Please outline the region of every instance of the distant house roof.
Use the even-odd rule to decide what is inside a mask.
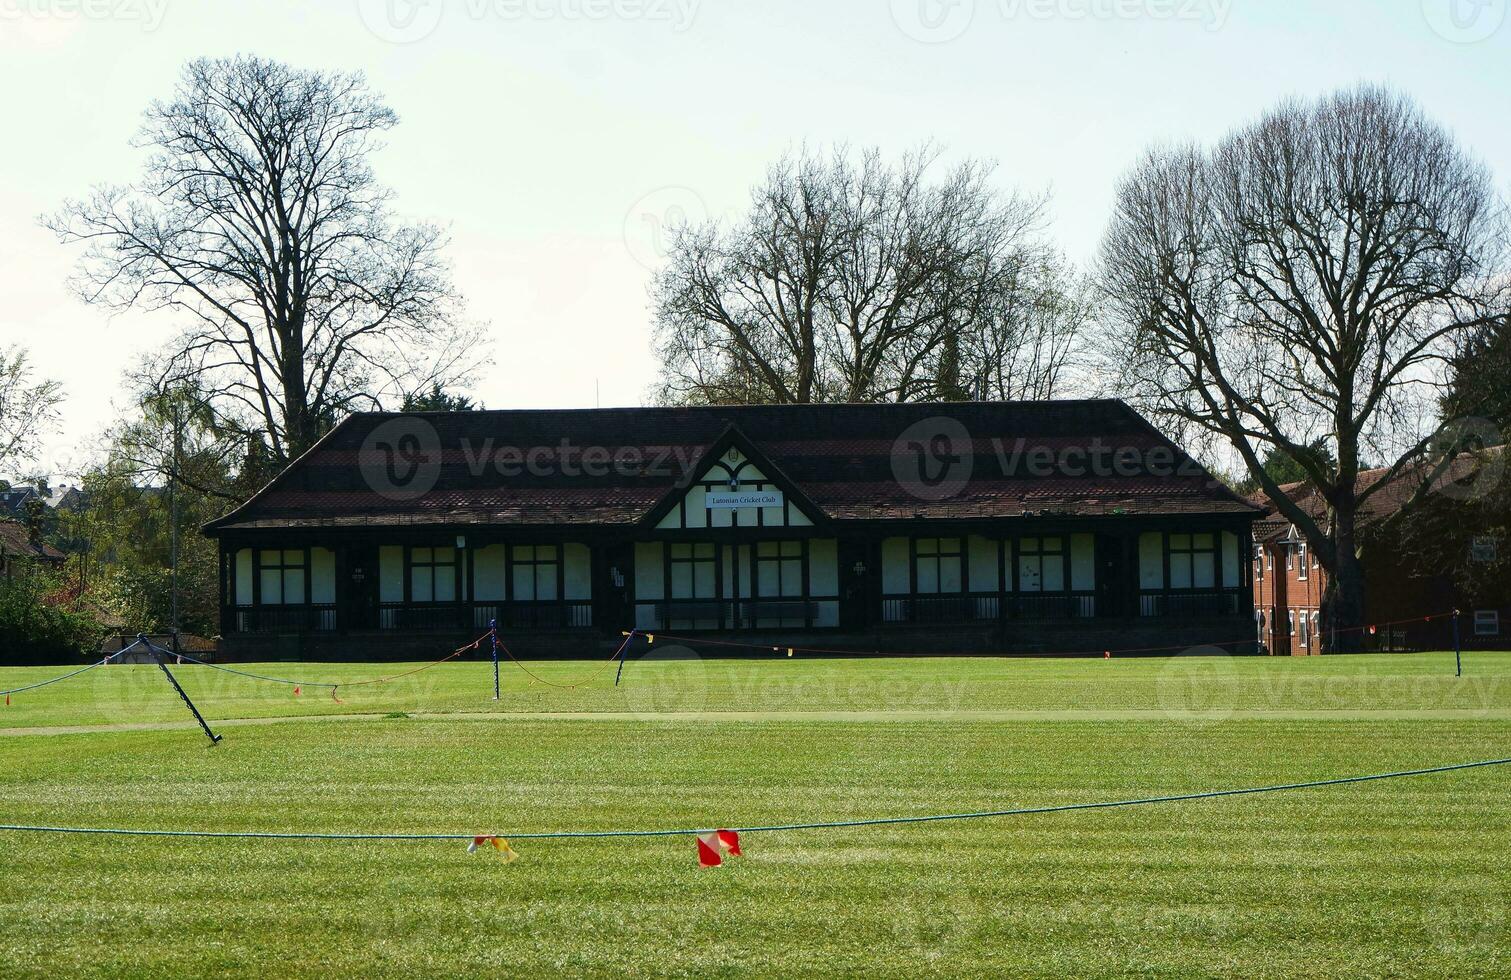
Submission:
[[[1363,527],[1397,513],[1413,498],[1421,484],[1430,475],[1431,467],[1423,464],[1405,469],[1387,484],[1372,492],[1359,508],[1358,523]],[[1494,447],[1481,453],[1464,453],[1454,459],[1443,473],[1435,477],[1427,493],[1438,494],[1447,486],[1460,484],[1477,476],[1487,463],[1504,464],[1505,447]],[[1255,541],[1269,543],[1277,541],[1289,534],[1291,523],[1279,510],[1271,497],[1259,492],[1248,499],[1264,509],[1264,516],[1253,525]],[[1301,506],[1304,512],[1315,519],[1326,517],[1328,503],[1309,481],[1282,484],[1278,489]],[[1355,493],[1362,493],[1388,477],[1391,469],[1383,467],[1361,471],[1355,479]]]
[[[29,486],[20,486],[0,490],[0,517],[20,518],[24,517],[27,503],[30,499],[43,497],[38,490]]]
[[[51,563],[62,562],[66,557],[62,552],[45,543],[33,543],[30,529],[25,525],[15,521],[0,520],[0,556],[7,558],[17,558],[37,560]]]
[[[499,524],[522,525],[632,525],[646,520],[668,496],[679,491],[733,439],[771,464],[773,481],[786,483],[829,520],[1136,514],[1258,514],[1258,508],[1235,495],[1120,400],[1042,402],[762,406],[491,411],[404,415],[375,413],[350,416],[247,503],[206,527],[207,534],[252,528]],[[396,428],[434,433],[440,463],[433,485],[414,495],[382,494],[372,486],[373,442]],[[940,432],[955,455],[969,458],[969,477],[942,499],[924,499],[896,471],[921,437],[933,450]],[[562,447],[614,462],[592,475],[562,464]],[[490,465],[506,447],[518,458],[554,459],[546,471]],[[1088,454],[1105,461],[1114,450],[1140,464],[1115,470],[1085,464]],[[643,466],[619,465],[618,460],[638,460]]]

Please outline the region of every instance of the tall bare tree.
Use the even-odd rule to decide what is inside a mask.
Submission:
[[[668,264],[655,281],[656,341],[665,375],[662,397],[668,401],[729,402],[900,401],[956,396],[1008,360],[998,356],[1030,322],[1022,314],[1047,294],[1046,273],[1055,268],[1037,234],[1044,206],[1040,199],[999,193],[990,186],[991,168],[966,161],[933,180],[938,153],[926,147],[889,166],[874,149],[857,155],[842,148],[826,155],[805,151],[776,163],[755,193],[748,214],[731,228],[712,223],[676,231]]]
[[[1407,98],[1379,88],[1364,87],[1311,102],[1287,102],[1208,150],[1192,146],[1151,151],[1122,183],[1102,253],[1102,279],[1108,301],[1107,350],[1115,360],[1125,390],[1176,424],[1222,437],[1235,447],[1252,477],[1305,538],[1329,574],[1323,617],[1337,646],[1356,644],[1365,601],[1357,517],[1368,498],[1400,480],[1414,480],[1420,498],[1462,444],[1459,426],[1436,411],[1455,343],[1505,312],[1507,271],[1503,217],[1489,174]],[[1264,461],[1274,449],[1293,459],[1328,504],[1324,517],[1308,513],[1281,494]],[[1362,486],[1358,476],[1371,460],[1389,465],[1385,478]]]
[[[170,312],[190,324],[168,358],[178,378],[215,392],[218,410],[265,432],[277,461],[302,453],[340,415],[464,373],[474,334],[459,324],[459,299],[442,256],[443,235],[436,226],[396,224],[390,210],[391,193],[376,182],[368,160],[398,117],[367,87],[362,75],[306,71],[251,56],[191,62],[172,100],[151,104],[138,143],[150,152],[144,177],[134,185],[101,187],[44,221],[64,241],[88,246],[75,284],[85,299],[113,310],[138,309]]]

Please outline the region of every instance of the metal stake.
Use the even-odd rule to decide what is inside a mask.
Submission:
[[[496,618],[490,621],[490,633],[492,652],[494,695],[492,700],[500,700],[499,655],[499,645]]]
[[[173,674],[167,666],[163,650],[148,642],[148,646],[154,653],[157,659],[158,665],[173,687],[211,741],[212,745],[222,741],[222,736],[215,734]],[[139,641],[147,642],[144,636],[138,636]]]

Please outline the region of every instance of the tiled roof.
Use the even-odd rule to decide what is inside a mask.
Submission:
[[[259,527],[324,526],[634,524],[699,471],[710,449],[731,431],[747,442],[827,517],[836,520],[999,517],[1029,514],[1254,514],[1257,509],[1222,486],[1123,403],[1113,400],[882,405],[822,405],[495,411],[407,415],[361,414],[349,418],[245,505],[207,527],[208,532]],[[899,437],[933,433],[941,425],[961,438],[945,445],[969,460],[969,476],[956,492],[930,501],[899,480],[894,463],[917,459],[916,450],[899,449]],[[434,485],[416,496],[379,493],[372,484],[375,464],[380,486],[387,478],[370,440],[396,427],[426,435],[426,445],[440,447]],[[1044,456],[1068,453],[1069,466],[1029,458],[1036,449]],[[1111,467],[1112,451],[1124,451],[1136,466]],[[533,456],[546,462],[533,474],[518,462]],[[596,471],[586,473],[584,451],[595,453]],[[502,473],[497,464],[505,447],[512,452]],[[1101,459],[1100,476],[1084,460]]]
[[[62,552],[47,543],[32,543],[30,529],[21,523],[0,519],[0,554],[53,561],[61,561],[66,557]]]
[[[1358,524],[1363,527],[1397,513],[1411,500],[1433,468],[1424,464],[1404,469],[1389,483],[1370,493],[1359,509]],[[1488,461],[1504,466],[1504,447],[1495,447],[1485,451],[1488,455],[1465,453],[1455,458],[1444,473],[1435,478],[1427,492],[1434,495],[1450,484],[1461,484],[1478,476]],[[1249,498],[1264,508],[1265,514],[1254,526],[1255,541],[1272,542],[1286,536],[1291,522],[1281,514],[1271,498],[1261,493]],[[1320,520],[1327,515],[1327,502],[1308,481],[1280,485],[1279,490],[1297,502],[1308,515]],[[1356,493],[1361,493],[1377,485],[1390,474],[1390,469],[1381,467],[1361,471],[1355,479]]]

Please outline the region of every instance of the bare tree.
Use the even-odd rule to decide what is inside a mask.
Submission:
[[[1016,316],[1034,303],[1027,295],[1043,286],[1033,276],[1053,267],[1036,235],[1043,210],[1042,200],[993,191],[990,167],[968,161],[931,182],[937,153],[926,147],[890,167],[874,149],[857,156],[842,148],[825,157],[806,151],[774,165],[741,223],[727,229],[713,223],[677,231],[669,262],[654,284],[657,350],[665,368],[664,401],[730,402],[901,401],[947,396],[1004,363],[1001,355],[1022,326]]]
[[[459,300],[441,253],[445,241],[436,226],[395,224],[389,209],[391,194],[374,179],[368,160],[397,118],[367,87],[362,75],[307,72],[262,59],[241,57],[190,62],[172,100],[151,105],[138,143],[150,151],[145,177],[134,186],[97,188],[87,199],[71,202],[45,222],[64,241],[88,246],[75,284],[86,300],[113,309],[169,310],[190,324],[170,353],[171,374],[215,392],[218,411],[265,432],[275,459],[285,460],[302,452],[340,415],[466,372],[474,334],[458,324]]]
[[[1366,86],[1312,102],[1287,102],[1209,151],[1187,147],[1150,152],[1121,185],[1101,258],[1108,317],[1107,350],[1120,370],[1123,389],[1175,424],[1221,437],[1232,443],[1252,477],[1297,528],[1329,573],[1324,615],[1330,634],[1342,648],[1356,643],[1365,599],[1357,515],[1368,498],[1399,480],[1415,480],[1420,498],[1461,446],[1456,425],[1435,412],[1456,339],[1504,314],[1506,299],[1503,213],[1487,172],[1404,96]],[[1274,449],[1294,460],[1327,503],[1325,517],[1310,514],[1282,494],[1263,462]],[[1371,458],[1389,465],[1384,479],[1362,486],[1357,477]]]
[[[24,348],[0,349],[0,473],[14,473],[16,467],[36,461],[39,441],[59,420],[58,407],[63,399],[62,387],[56,380],[37,378]]]
[[[1077,373],[1083,349],[1082,340],[1091,323],[1095,306],[1092,286],[1074,272],[1062,258],[1049,253],[1028,256],[1000,286],[979,329],[966,333],[963,342],[961,377],[977,381],[974,391],[978,397],[997,400],[1048,400],[1086,387]]]

